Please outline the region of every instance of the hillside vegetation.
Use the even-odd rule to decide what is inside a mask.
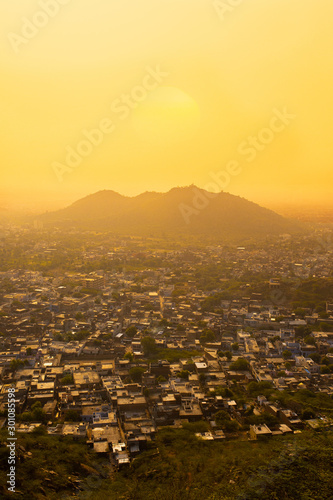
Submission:
[[[0,449],[1,481],[1,498],[23,499],[68,499],[73,498],[111,500],[256,500],[332,500],[333,482],[333,432],[307,432],[287,437],[276,437],[264,442],[232,441],[224,442],[206,442],[196,437],[195,433],[202,428],[196,424],[188,424],[182,429],[165,428],[158,432],[157,438],[147,451],[134,460],[129,468],[117,472],[110,469],[107,458],[101,459],[87,450],[85,443],[73,443],[68,439],[37,434],[18,436],[19,461],[17,469],[17,494],[9,496],[5,488],[7,461],[7,451],[4,445],[5,434],[2,430],[2,445]]]

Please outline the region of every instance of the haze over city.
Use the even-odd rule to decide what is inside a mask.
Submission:
[[[333,181],[332,111],[333,39],[331,24],[333,5],[331,1],[295,0],[254,0],[226,9],[222,3],[204,0],[117,2],[104,0],[59,3],[58,8],[45,14],[42,2],[14,0],[0,3],[0,14],[3,35],[0,41],[2,74],[0,86],[3,99],[1,129],[2,145],[1,206],[31,209],[42,211],[62,207],[84,196],[103,189],[112,189],[130,197],[146,191],[164,192],[176,186],[187,186],[193,183],[208,190],[213,175],[224,171],[230,162],[238,162],[238,173],[222,186],[225,191],[242,196],[265,206],[330,204],[330,187]],[[75,159],[68,165],[65,158],[86,141],[88,133],[102,124],[109,127],[101,140],[94,135],[97,145],[82,147],[81,160]],[[59,179],[56,164],[65,165],[67,169]],[[277,112],[288,118],[272,122]]]

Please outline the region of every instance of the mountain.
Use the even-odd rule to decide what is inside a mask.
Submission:
[[[166,193],[147,192],[134,197],[127,197],[113,191],[107,190],[101,191],[81,199],[64,209],[54,212],[43,214],[40,218],[46,226],[71,227],[82,229],[106,230],[124,235],[151,235],[155,236],[168,235],[204,235],[222,238],[261,237],[268,235],[299,232],[301,228],[299,224],[245,199],[225,192],[214,194],[190,185],[189,187],[175,188]]]

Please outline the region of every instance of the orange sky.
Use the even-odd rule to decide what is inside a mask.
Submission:
[[[101,189],[113,189],[127,195],[134,195],[146,190],[167,191],[170,187],[194,184],[208,188],[215,175],[224,181],[220,184],[224,190],[264,204],[283,202],[329,202],[333,176],[333,96],[333,33],[332,28],[333,4],[331,0],[245,0],[234,8],[232,0],[131,0],[12,0],[0,3],[0,39],[2,115],[1,126],[2,154],[1,187],[2,203],[52,208]],[[238,165],[231,173],[227,171],[231,161]]]

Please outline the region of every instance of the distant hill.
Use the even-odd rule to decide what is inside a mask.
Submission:
[[[262,237],[267,235],[290,234],[301,230],[299,223],[285,218],[272,211],[240,197],[223,192],[214,195],[195,186],[175,188],[166,193],[147,192],[135,197],[127,197],[113,191],[107,190],[101,191],[81,199],[64,209],[54,212],[43,214],[40,218],[46,226],[73,227],[80,229],[94,229],[98,231],[105,230],[124,235],[151,235],[155,236],[170,235],[206,235],[212,237],[231,239],[237,238]]]

